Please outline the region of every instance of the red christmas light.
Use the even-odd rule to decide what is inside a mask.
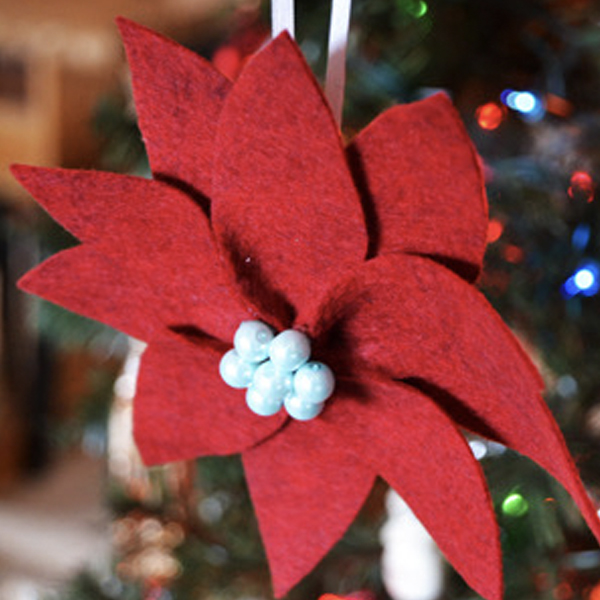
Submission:
[[[500,220],[496,219],[490,219],[488,226],[487,240],[489,244],[496,242],[501,236],[504,230],[504,226]]]
[[[479,107],[476,112],[476,117],[478,124],[482,129],[490,131],[497,129],[500,125],[504,118],[504,109],[498,104],[494,102],[490,102]]]
[[[584,199],[589,203],[593,201],[594,197],[594,183],[592,178],[586,171],[575,171],[572,175],[570,181],[570,185],[568,192],[569,197],[576,199]]]

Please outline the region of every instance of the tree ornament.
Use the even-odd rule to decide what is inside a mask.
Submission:
[[[468,430],[515,449],[548,470],[573,496],[594,534],[600,538],[600,524],[557,426],[541,396],[542,380],[514,337],[473,284],[479,275],[486,241],[487,211],[481,164],[450,101],[442,94],[385,111],[346,146],[322,93],[296,44],[284,32],[250,59],[234,85],[195,54],[136,24],[119,20],[132,71],[136,105],[153,172],[153,180],[107,173],[15,166],[12,172],[49,212],[83,243],[56,255],[21,279],[22,288],[147,342],[134,403],[135,438],[146,463],[155,464],[207,455],[241,453],[272,573],[275,595],[282,596],[313,568],[350,525],[379,474],[399,492],[467,583],[489,600],[502,597],[501,555],[498,530],[484,477],[460,430]],[[261,320],[277,331],[296,330],[311,339],[312,353],[335,373],[336,389],[316,418],[301,423],[280,409],[267,418],[248,410],[243,391],[226,385],[218,368],[241,322]],[[285,401],[294,413],[300,402],[286,396]],[[258,404],[251,385],[247,393],[250,405]]]
[[[322,412],[324,403],[333,393],[335,386],[335,378],[331,369],[321,362],[315,361],[308,362],[311,352],[311,346],[309,338],[301,332],[291,329],[286,330],[274,337],[272,330],[265,324],[260,321],[246,321],[238,329],[234,337],[234,349],[227,352],[220,361],[219,370],[224,382],[235,388],[247,388],[246,401],[249,408],[256,414],[262,416],[273,416],[284,406],[291,417],[302,421],[311,420]],[[260,364],[249,360],[263,360]]]

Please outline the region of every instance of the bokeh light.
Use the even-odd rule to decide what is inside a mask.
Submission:
[[[589,600],[600,600],[600,582],[599,582],[592,588],[589,594],[588,599]]]
[[[497,241],[501,236],[504,230],[504,225],[499,219],[491,218],[488,225],[487,238],[487,243],[491,244]]]
[[[477,122],[480,128],[489,131],[497,129],[504,119],[504,111],[502,106],[494,102],[490,102],[477,108],[476,115]]]
[[[572,246],[578,250],[584,250],[587,246],[590,240],[591,236],[591,227],[587,224],[579,224],[573,232],[571,239]]]
[[[570,600],[574,594],[572,586],[567,582],[560,582],[554,589],[552,593],[554,600]]]
[[[511,109],[521,114],[524,119],[530,121],[538,121],[545,115],[545,109],[542,100],[536,95],[529,91],[519,91],[509,89],[502,91],[501,98],[502,102]]]
[[[589,297],[596,295],[600,289],[600,270],[597,264],[592,262],[588,262],[580,266],[565,282],[562,287],[563,295],[569,298],[580,294],[584,296]]]
[[[572,175],[570,181],[570,186],[568,189],[568,195],[573,199],[581,199],[587,201],[588,203],[593,201],[594,197],[594,183],[592,178],[586,171],[575,171]]]
[[[529,505],[526,499],[520,494],[515,492],[508,495],[504,500],[502,504],[502,510],[504,514],[513,517],[520,517],[525,515],[529,509]]]
[[[508,244],[504,249],[504,257],[506,261],[512,264],[517,264],[521,262],[524,258],[524,253],[522,249],[518,246],[512,244]]]
[[[423,0],[414,0],[408,4],[406,11],[412,16],[418,19],[422,18],[428,13],[429,7],[427,3]]]

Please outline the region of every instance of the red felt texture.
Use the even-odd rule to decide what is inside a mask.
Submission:
[[[344,308],[337,314],[338,321],[325,353],[334,357],[341,353],[340,342],[352,351],[344,353],[347,361],[338,368],[358,372],[366,368],[379,370],[391,377],[405,380],[420,387],[439,401],[460,425],[498,441],[531,458],[555,476],[572,495],[596,536],[600,539],[600,524],[580,481],[561,434],[540,394],[542,381],[516,340],[480,293],[451,272],[426,258],[405,256],[403,262],[387,256],[374,260],[361,273],[352,290],[351,298],[338,297],[336,302]]]
[[[375,254],[406,252],[432,255],[447,258],[458,271],[472,281],[480,271],[486,244],[487,224],[487,202],[480,162],[457,113],[446,95],[438,94],[419,102],[395,107],[382,114],[354,139],[348,150],[357,172],[361,172],[367,192],[367,204],[375,216],[371,231]]]
[[[291,316],[309,298],[325,289],[330,278],[345,267],[360,264],[368,250],[364,220],[359,199],[347,166],[339,133],[317,83],[298,50],[287,34],[283,34],[250,60],[227,99],[220,118],[216,144],[212,206],[214,231],[234,261],[241,284],[250,280],[253,290],[281,298],[290,308]]]
[[[135,322],[143,326],[148,314],[157,315],[151,322],[161,322],[166,326],[191,325],[222,339],[231,339],[240,321],[251,317],[251,313],[229,286],[219,263],[208,219],[199,206],[185,194],[169,185],[150,180],[107,173],[15,166],[12,172],[55,219],[87,245],[102,246],[101,252],[80,252],[61,259],[30,274],[24,284],[28,290],[76,311],[104,322],[137,337],[129,325]],[[82,287],[76,283],[88,280],[90,298],[98,297],[98,302],[91,306],[82,297]],[[147,323],[142,340],[149,341],[154,327]],[[97,271],[102,284],[92,282]],[[120,273],[111,283],[109,272]],[[60,264],[64,264],[65,274],[60,276]],[[126,325],[118,321],[125,318]],[[56,286],[51,283],[55,276]]]
[[[120,21],[133,73],[136,102],[155,177],[154,181],[103,173],[14,167],[16,177],[58,221],[83,243],[50,259],[21,280],[25,289],[147,341],[134,406],[135,438],[147,464],[214,454],[242,453],[278,597],[305,576],[344,532],[365,499],[375,475],[381,474],[409,503],[467,582],[490,600],[501,598],[501,575],[498,535],[481,471],[456,427],[466,428],[506,444],[541,464],[569,490],[599,540],[600,524],[558,428],[541,397],[542,380],[512,334],[472,284],[480,269],[485,240],[486,206],[479,161],[454,110],[443,95],[385,112],[357,137],[346,152],[327,105],[298,48],[285,33],[250,59],[235,85],[228,82],[205,62],[160,36],[127,21]],[[255,416],[246,406],[243,390],[230,389],[219,377],[218,364],[241,321],[257,317],[280,329],[293,326],[311,335],[314,356],[332,367],[340,384],[321,416],[310,422],[289,422],[284,411],[270,418]]]
[[[133,278],[134,274],[120,263],[92,247],[80,246],[62,252],[52,257],[23,277],[18,284],[20,288],[79,314],[102,322],[137,339],[148,340],[152,338],[155,331],[163,325],[158,314],[154,293],[149,297],[146,283]]]
[[[307,428],[292,422],[283,432],[243,455],[243,463],[271,570],[274,592],[277,597],[282,597],[316,565],[344,533],[355,517],[371,489],[375,478],[375,470],[357,461],[348,441],[331,435],[323,427]]]
[[[146,464],[155,464],[207,455],[225,455],[243,452],[276,432],[287,419],[283,412],[268,418],[257,416],[246,408],[242,391],[227,386],[220,377],[218,369],[219,361],[229,346],[206,339],[189,339],[182,335],[165,333],[151,343],[143,355],[136,397],[136,409],[134,413],[134,431],[139,449]]]
[[[162,36],[124,18],[119,18],[118,23],[128,56],[138,117],[153,173],[160,177],[174,178],[209,197],[210,193],[213,144],[216,126],[223,102],[231,86],[230,82],[213,65],[196,54]]]
[[[484,597],[499,600],[502,596],[501,553],[494,511],[483,474],[468,445],[451,420],[431,399],[409,386],[373,379],[368,386],[357,385],[342,387],[336,402],[324,413],[323,418],[310,423],[308,428],[297,427],[313,435],[314,445],[320,444],[323,439],[335,439],[330,444],[355,453],[357,461],[370,467],[390,484],[400,494],[438,543],[442,551],[470,586]],[[469,527],[465,527],[465,518],[468,514]]]

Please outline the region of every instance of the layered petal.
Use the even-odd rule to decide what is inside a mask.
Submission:
[[[281,313],[280,304],[287,306],[288,327],[296,309],[310,297],[323,291],[332,275],[363,260],[368,245],[360,201],[347,166],[340,135],[317,83],[299,51],[287,34],[283,34],[250,60],[227,99],[219,121],[214,168],[212,217],[215,233],[234,264],[237,277],[247,292],[269,307],[269,312]]]
[[[211,172],[213,148],[216,125],[224,100],[231,86],[230,82],[208,62],[196,54],[156,33],[120,17],[117,22],[124,41],[132,76],[133,90],[139,123],[154,176],[175,182],[189,191],[200,192],[206,201],[210,194]]]
[[[164,325],[191,325],[222,339],[231,339],[240,321],[249,317],[249,311],[227,284],[215,249],[208,219],[202,210],[190,197],[169,185],[150,180],[107,173],[13,166],[13,173],[52,216],[87,245],[94,248],[62,253],[27,276],[22,285],[26,290],[115,327],[147,341],[158,322]],[[90,290],[98,301],[90,302]],[[153,318],[143,323],[151,312]],[[93,282],[98,272],[98,282]]]
[[[500,600],[502,596],[502,558],[495,515],[483,473],[464,438],[449,418],[431,399],[411,387],[398,383],[370,380],[339,391],[331,401],[319,424],[315,422],[313,436],[319,440],[326,436],[315,431],[328,429],[331,438],[337,438],[336,446],[353,451],[358,459],[381,475],[405,500],[438,544],[439,548],[471,587],[490,600]],[[311,438],[304,443],[314,443]]]
[[[270,566],[275,596],[282,597],[307,574],[312,570],[344,533],[354,519],[370,491],[375,480],[375,471],[359,462],[346,443],[340,443],[339,435],[331,435],[330,429],[316,422],[314,428],[306,427],[309,423],[290,423],[281,434],[250,450],[243,455],[246,476]]]
[[[135,279],[135,274],[121,264],[93,247],[80,246],[55,255],[39,266],[25,275],[19,282],[19,287],[25,291],[36,295],[76,313],[101,322],[140,340],[149,340],[162,324],[157,313],[158,306],[153,295],[145,280]]]
[[[257,416],[247,408],[243,392],[226,385],[219,375],[219,361],[229,347],[206,339],[166,332],[162,337],[154,340],[143,355],[134,406],[134,436],[146,465],[189,459],[205,455],[226,455],[245,451],[276,432],[286,419],[284,412],[268,418]]]
[[[575,499],[596,537],[600,538],[600,524],[592,505],[584,490],[560,432],[540,393],[542,381],[515,338],[479,292],[450,271],[426,258],[407,257],[402,262],[387,257],[371,261],[350,292],[332,301],[338,308],[325,311],[337,315],[338,323],[330,332],[327,351],[332,356],[346,353],[349,362],[341,367],[360,373],[369,368],[378,370],[416,386],[435,399],[458,424],[502,443],[531,458],[557,478]]]
[[[487,228],[487,205],[480,161],[459,117],[448,98],[442,93],[425,100],[392,108],[378,117],[354,139],[348,149],[352,166],[363,193],[372,242],[371,255],[405,252],[430,255],[441,259],[469,280],[475,279],[480,270],[485,249]]]

